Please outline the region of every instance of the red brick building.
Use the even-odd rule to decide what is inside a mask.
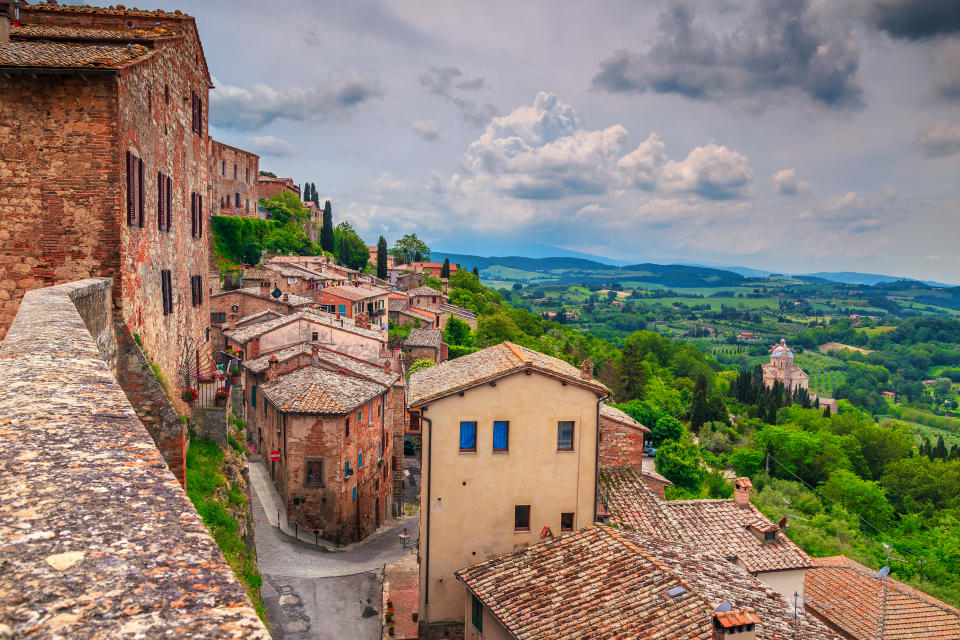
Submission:
[[[291,178],[278,178],[262,175],[258,177],[258,190],[260,198],[269,200],[277,194],[286,191],[296,194],[299,198],[301,195],[301,188],[295,184]]]
[[[208,156],[207,109],[211,80],[194,19],[179,12],[41,4],[23,6],[19,14],[23,25],[11,28],[11,41],[0,42],[0,240],[0,339],[4,336],[25,291],[93,276],[112,277],[118,314],[172,383],[177,383],[177,361],[184,352],[204,343],[209,314],[204,277],[208,272],[208,224],[203,202],[208,198],[207,160]]]
[[[394,414],[403,412],[404,395],[401,377],[387,360],[383,367],[308,343],[302,343],[244,362],[244,395],[248,433],[262,455],[277,449],[282,456],[278,462],[264,462],[284,502],[289,519],[310,530],[317,529],[323,537],[343,543],[365,538],[392,515],[395,464],[394,448]]]
[[[629,467],[638,472],[642,471],[642,452],[645,433],[650,433],[649,429],[619,409],[603,403],[600,408],[599,435],[599,463],[601,467]]]
[[[211,139],[211,149],[209,161],[209,175],[212,189],[210,207],[214,215],[221,215],[247,217],[258,217],[259,157],[255,154]]]

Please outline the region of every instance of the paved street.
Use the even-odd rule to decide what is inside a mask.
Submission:
[[[386,525],[366,540],[338,551],[321,549],[310,542],[296,539],[275,527],[277,496],[272,484],[262,482],[264,475],[261,463],[250,461],[250,469],[258,562],[265,583],[262,591],[269,610],[272,636],[277,640],[334,639],[379,639],[381,635],[380,619],[382,572],[384,565],[397,559],[404,553],[399,535],[406,529],[412,541],[416,541],[418,517],[389,520]],[[263,505],[269,505],[270,515]]]

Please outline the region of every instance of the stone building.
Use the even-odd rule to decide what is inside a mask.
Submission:
[[[258,194],[259,156],[252,153],[211,139],[211,150],[209,160],[209,173],[212,191],[210,201],[210,208],[214,215],[249,217],[258,217]]]
[[[21,26],[12,26],[9,42],[0,42],[0,181],[0,339],[4,336],[25,291],[91,276],[112,277],[118,316],[172,383],[180,386],[179,361],[205,343],[210,309],[203,280],[208,271],[207,161],[208,157],[207,108],[211,78],[193,17],[174,12],[50,4],[23,5],[20,11]]]
[[[599,407],[610,391],[592,377],[592,364],[587,360],[581,370],[558,359],[506,342],[417,372],[410,377],[408,407],[419,410],[423,436],[420,536],[420,587],[419,620],[423,638],[463,635],[465,591],[454,572],[541,539],[593,525],[596,512],[597,443]]]
[[[621,410],[604,403],[600,407],[599,430],[599,454],[601,467],[618,467],[625,466],[633,468],[638,472],[642,471],[642,463],[644,434],[649,434],[650,430]]]
[[[775,382],[780,382],[788,390],[792,392],[798,389],[808,389],[808,376],[794,361],[794,355],[783,338],[780,343],[772,348],[770,363],[763,365],[763,382],[768,387],[772,387]]]
[[[387,300],[389,291],[378,287],[370,287],[360,286],[360,281],[355,281],[350,285],[324,288],[320,293],[321,309],[348,318],[355,318],[362,314],[368,318],[371,326],[387,329]]]
[[[299,198],[301,195],[301,188],[295,184],[291,178],[278,178],[260,175],[258,178],[258,192],[260,198],[269,200],[279,193],[286,191],[295,194]]]
[[[308,343],[303,343],[244,362],[244,402],[249,436],[263,456],[276,449],[281,455],[279,462],[264,461],[283,501],[290,521],[337,542],[351,542],[368,536],[393,513],[394,485],[393,475],[397,470],[397,458],[394,454],[394,415],[404,411],[402,375],[392,359],[380,366]]]
[[[440,329],[412,328],[403,343],[403,347],[407,354],[410,362],[422,359],[429,359],[438,364],[448,359],[448,346],[443,341],[443,335]]]

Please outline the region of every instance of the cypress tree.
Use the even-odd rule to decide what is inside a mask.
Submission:
[[[475,266],[472,271],[473,275],[474,275],[478,278],[479,278],[479,274],[478,267]]]
[[[383,280],[386,280],[388,276],[387,269],[388,260],[387,251],[387,242],[382,234],[379,238],[377,245],[377,277]]]
[[[708,382],[706,376],[701,373],[698,377],[694,391],[691,412],[691,427],[695,429],[699,430],[706,421],[707,415],[707,390]]]
[[[777,417],[778,403],[775,397],[771,397],[769,407],[768,406],[767,422],[768,424],[775,425],[777,421]]]
[[[450,278],[450,263],[449,258],[445,258],[441,271],[440,278]]]
[[[305,183],[302,192],[302,198],[305,203],[311,201],[311,196],[310,183]]]
[[[831,412],[830,405],[826,405],[823,412],[823,416],[828,419],[831,415]]]
[[[942,435],[939,435],[937,443],[935,447],[934,447],[931,455],[931,459],[939,459],[946,460],[948,453],[944,440]]]
[[[334,253],[335,249],[335,245],[333,229],[332,214],[332,208],[329,200],[327,200],[324,205],[322,221],[322,226],[320,240],[320,244],[322,249],[327,252]]]
[[[316,187],[314,183],[310,183],[311,187],[311,200],[319,210],[319,206],[320,208],[318,193]]]

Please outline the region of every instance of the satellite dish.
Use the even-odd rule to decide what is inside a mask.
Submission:
[[[723,612],[728,612],[732,610],[732,605],[729,601],[724,601],[717,606],[712,615]]]
[[[884,566],[876,575],[877,578],[882,579],[888,576],[890,572],[890,567],[888,566]]]

